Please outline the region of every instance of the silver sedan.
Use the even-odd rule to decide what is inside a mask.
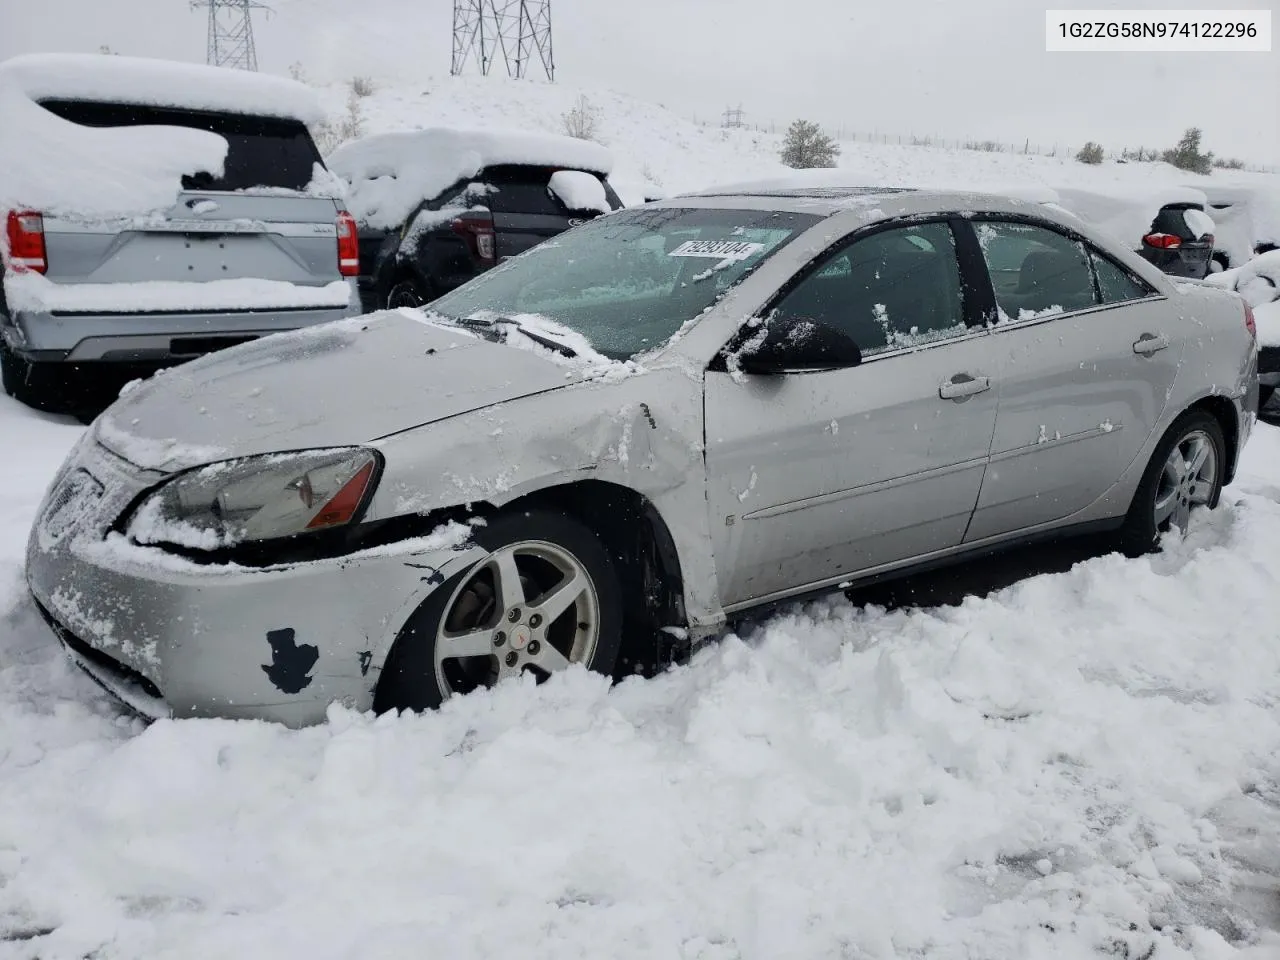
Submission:
[[[425,708],[511,677],[542,679],[573,664],[620,676],[649,661],[662,643],[697,644],[745,610],[1074,530],[1114,530],[1121,548],[1139,554],[1218,499],[1255,421],[1258,386],[1252,316],[1235,294],[1170,279],[1133,253],[1054,208],[993,197],[913,191],[766,191],[678,198],[601,217],[506,263],[420,310],[386,312],[248,343],[167,372],[128,392],[96,421],[56,476],[31,532],[26,571],[34,600],[78,664],[118,696],[146,715],[258,717],[299,725],[322,720],[334,701],[359,709]]]

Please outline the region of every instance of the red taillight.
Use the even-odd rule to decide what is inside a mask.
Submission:
[[[307,529],[312,530],[348,523],[360,507],[374,472],[374,462],[369,462],[356,473],[321,509],[307,525]]]
[[[1257,336],[1256,331],[1256,323],[1253,311],[1249,304],[1244,304],[1245,320],[1245,325],[1251,336],[1256,341]]]
[[[337,231],[338,265],[340,275],[346,277],[358,276],[360,267],[359,258],[359,242],[357,225],[352,215],[345,211],[338,214],[336,225]]]
[[[44,274],[48,266],[42,214],[31,211],[9,211],[6,228],[8,251],[6,261],[9,267],[16,272],[29,271]]]
[[[496,238],[493,218],[489,212],[469,212],[451,221],[452,230],[465,240],[473,256],[487,264],[492,264],[496,258]]]
[[[1175,235],[1164,233],[1152,233],[1143,237],[1143,243],[1148,246],[1159,249],[1176,249],[1180,247],[1182,242],[1180,238]]]

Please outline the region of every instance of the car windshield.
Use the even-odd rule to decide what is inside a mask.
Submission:
[[[622,211],[579,226],[488,272],[433,302],[429,310],[449,320],[537,315],[583,336],[595,351],[613,360],[626,360],[662,345],[686,322],[698,316],[792,238],[821,219],[811,214],[770,211],[655,207]]]

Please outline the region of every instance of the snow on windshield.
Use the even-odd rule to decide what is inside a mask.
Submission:
[[[375,135],[344,144],[327,157],[327,164],[349,184],[349,209],[364,225],[381,230],[400,226],[419,203],[436,198],[442,191],[490,166],[506,164],[566,167],[607,175],[614,165],[610,151],[597,144],[568,137],[495,129],[434,128]]]

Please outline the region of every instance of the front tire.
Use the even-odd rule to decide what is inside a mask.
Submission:
[[[474,530],[473,539],[487,552],[485,557],[441,584],[409,618],[386,660],[375,692],[374,711],[434,709],[449,697],[492,686],[502,680],[531,673],[539,682],[577,662],[598,673],[611,674],[616,664],[622,632],[622,591],[613,565],[597,538],[585,526],[565,515],[540,509],[501,514]]]
[[[1201,508],[1214,509],[1218,505],[1227,465],[1227,449],[1221,426],[1212,415],[1198,410],[1184,413],[1170,428],[1157,446],[1136,492],[1120,535],[1121,548],[1126,555],[1135,557],[1150,553],[1156,548],[1161,535],[1176,527],[1185,535],[1192,512]]]

